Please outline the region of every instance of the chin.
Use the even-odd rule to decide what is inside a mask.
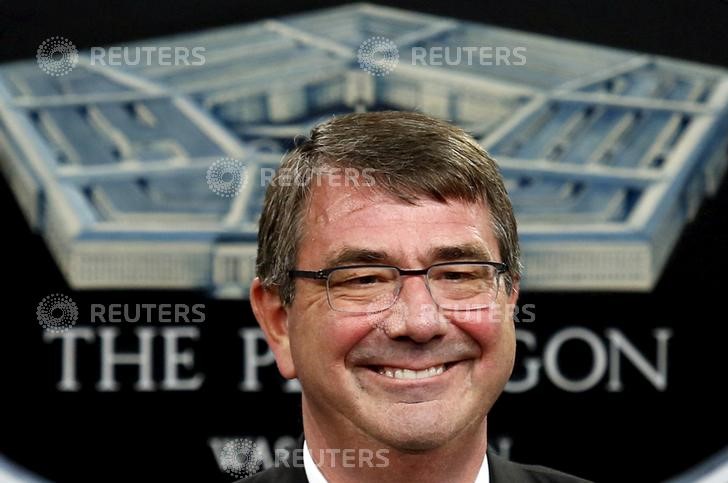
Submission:
[[[399,440],[389,445],[402,453],[410,453],[415,454],[430,451],[439,448],[445,444],[449,440],[441,437],[415,437],[415,439],[410,438],[403,440]]]
[[[417,453],[431,450],[441,447],[453,439],[467,425],[467,421],[461,422],[450,419],[451,415],[441,414],[428,408],[423,407],[424,411],[415,411],[411,414],[393,418],[395,411],[390,412],[388,418],[378,421],[379,429],[376,439],[399,451],[409,453]]]

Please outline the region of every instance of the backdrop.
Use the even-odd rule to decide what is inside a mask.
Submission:
[[[728,187],[723,178],[726,156],[726,71],[685,62],[728,66],[724,25],[727,2],[641,4],[564,1],[557,2],[397,3],[397,11],[366,6],[321,13],[297,2],[154,2],[44,4],[0,3],[0,53],[4,62],[30,58],[31,63],[3,64],[1,96],[6,319],[0,339],[3,402],[0,453],[13,465],[55,482],[153,480],[231,481],[246,469],[226,467],[225,458],[243,442],[254,442],[267,466],[275,450],[300,435],[300,396],[296,385],[281,380],[243,294],[250,275],[255,215],[266,177],[294,135],[329,114],[349,109],[418,108],[464,124],[501,161],[519,216],[527,273],[518,313],[519,352],[512,381],[489,417],[490,445],[513,460],[543,464],[599,481],[662,481],[688,470],[726,447],[726,436],[724,272],[728,264]],[[318,74],[340,70],[340,59],[347,57],[342,91]],[[258,106],[253,86],[274,85],[287,85]],[[116,101],[133,104],[134,125],[112,108]],[[115,66],[113,79],[96,77],[94,61]],[[184,37],[196,31],[233,26],[205,37]],[[70,46],[80,52],[79,63],[65,63]],[[86,170],[85,157],[112,161]],[[218,220],[231,220],[238,230],[219,231]],[[58,169],[32,161],[47,156],[58,161]],[[201,58],[208,71],[187,71]],[[113,46],[136,46],[115,56]],[[113,163],[134,159],[118,172]],[[565,41],[528,36],[531,31]],[[152,55],[151,65],[132,57]],[[240,77],[250,84],[224,84]],[[250,24],[275,17],[278,23]],[[188,156],[188,168],[174,163]]]

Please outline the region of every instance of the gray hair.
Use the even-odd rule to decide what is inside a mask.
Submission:
[[[446,122],[415,112],[383,111],[366,113],[357,113],[336,117],[313,128],[309,138],[297,143],[296,147],[286,154],[279,169],[267,188],[259,224],[256,274],[265,288],[278,287],[282,302],[287,306],[293,301],[295,285],[288,272],[296,267],[299,240],[303,230],[303,219],[311,197],[313,175],[334,168],[371,173],[376,189],[410,204],[416,204],[418,200],[427,199],[443,202],[451,200],[470,203],[486,203],[490,210],[495,235],[503,262],[507,264],[506,285],[509,294],[515,281],[520,277],[520,255],[515,217],[500,173],[495,162],[475,140],[463,130]],[[284,182],[284,178],[298,180],[294,183]]]

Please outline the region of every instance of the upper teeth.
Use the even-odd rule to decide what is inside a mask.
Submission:
[[[378,372],[382,375],[397,379],[418,379],[430,377],[444,373],[445,368],[444,364],[436,366],[416,371],[415,370],[386,367],[381,367]]]

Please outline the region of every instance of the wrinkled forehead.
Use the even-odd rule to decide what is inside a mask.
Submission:
[[[489,260],[498,255],[499,250],[493,233],[490,215],[486,203],[467,203],[455,200],[443,202],[426,198],[416,199],[411,203],[400,198],[396,194],[372,187],[354,187],[323,185],[313,187],[307,208],[304,214],[298,254],[309,258],[313,251],[320,255],[329,254],[350,247],[363,247],[376,249],[384,252],[401,251],[428,253],[451,246],[456,247],[481,245],[481,253],[489,254]]]
[[[361,211],[375,207],[384,207],[388,204],[399,201],[392,195],[374,188],[350,187],[337,187],[325,185],[314,187],[312,190],[305,219],[305,226],[321,228],[356,214]]]

